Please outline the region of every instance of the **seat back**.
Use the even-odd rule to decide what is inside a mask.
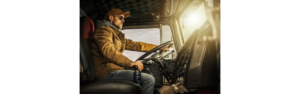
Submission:
[[[94,63],[90,49],[90,39],[91,39],[94,32],[94,24],[92,20],[90,18],[86,17],[81,17],[80,20],[80,62],[82,66],[83,70],[83,75],[82,73],[80,81],[84,83],[88,82],[92,82],[95,81],[95,67]]]
[[[219,83],[220,83],[219,72],[219,58],[220,58],[217,52],[221,49],[216,44],[217,40],[210,40],[206,37],[208,37],[212,35],[212,30],[207,20],[200,28],[195,30],[188,39],[182,47],[178,54],[175,66],[173,72],[175,77],[179,75],[183,75],[184,79],[184,86],[188,89],[194,89],[213,88],[218,87]]]

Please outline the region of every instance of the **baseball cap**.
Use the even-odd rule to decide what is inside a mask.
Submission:
[[[108,19],[109,15],[119,15],[123,14],[124,16],[124,18],[128,18],[130,16],[130,12],[129,11],[125,12],[121,12],[123,11],[117,8],[113,8],[109,10],[106,14],[104,18],[104,19]]]

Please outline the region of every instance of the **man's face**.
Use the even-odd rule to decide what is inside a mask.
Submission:
[[[124,19],[124,15],[123,14],[121,15],[114,15],[113,17],[112,24],[116,25],[117,26],[118,26],[121,30],[124,22],[125,22]]]

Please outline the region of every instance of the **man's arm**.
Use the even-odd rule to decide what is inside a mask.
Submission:
[[[116,50],[112,39],[114,39],[111,37],[113,37],[112,33],[111,33],[106,29],[97,29],[94,34],[93,38],[95,39],[96,44],[97,44],[100,51],[103,55],[106,58],[116,64],[123,67],[128,68],[132,66],[132,65],[130,64],[134,62],[132,61],[125,56],[123,54]]]
[[[156,45],[147,43],[139,42],[135,42],[129,39],[125,39],[126,41],[126,45],[125,49],[128,50],[140,51],[147,52],[156,47],[158,46]],[[167,46],[163,47],[160,49],[158,50],[162,50],[161,51],[165,49]],[[164,51],[170,51],[170,48],[168,48]]]
[[[135,42],[129,39],[124,39],[126,40],[126,44],[125,49],[128,50],[141,51],[145,52],[149,51],[154,48],[158,46],[157,45],[151,44],[140,42]]]

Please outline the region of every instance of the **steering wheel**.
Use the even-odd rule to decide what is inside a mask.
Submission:
[[[156,47],[147,52],[138,58],[137,60],[142,60],[147,61],[149,60],[145,60],[143,59],[152,53],[155,52],[163,47],[164,47],[167,45],[171,46],[173,43],[172,41],[168,41],[164,43],[159,45]],[[161,56],[159,57],[162,57],[162,54],[160,54]],[[170,47],[165,47],[167,48],[168,48]]]
[[[169,73],[168,74],[166,67],[161,63],[163,62],[159,60],[164,58],[163,54],[162,54],[165,49],[170,47],[174,44],[173,43],[172,41],[168,41],[164,43],[159,45],[156,47],[147,52],[136,60],[143,60],[142,62],[144,65],[147,61],[152,60],[154,59],[158,64],[159,67],[165,77],[166,77],[167,81],[169,81],[170,84],[172,77]],[[145,57],[146,57],[152,53],[155,52],[163,47],[167,46],[168,44],[168,47],[167,47],[162,51],[159,53],[155,53],[159,55],[159,58],[153,58],[145,59]],[[175,51],[173,51],[168,54],[168,55],[174,52]],[[152,74],[149,69],[147,70]],[[137,67],[136,68],[137,70]]]

